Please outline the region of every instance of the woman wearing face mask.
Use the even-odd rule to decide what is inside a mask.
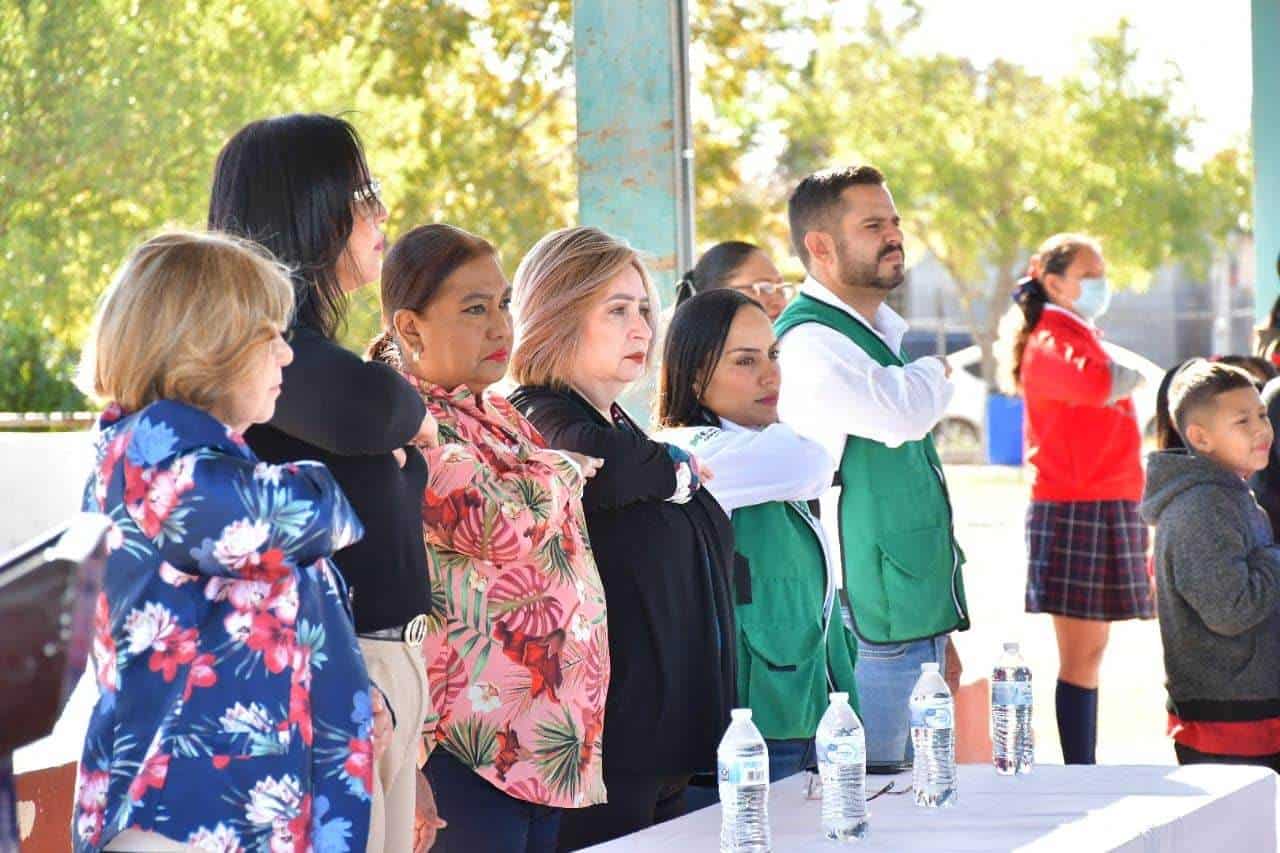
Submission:
[[[1101,247],[1092,239],[1071,233],[1049,237],[1033,260],[1029,276],[1018,285],[1009,363],[1013,383],[1026,401],[1026,459],[1033,472],[1032,498],[1026,529],[1029,557],[1025,610],[1053,614],[1061,662],[1056,694],[1057,720],[1065,763],[1095,764],[1099,668],[1112,621],[1154,616],[1146,568],[1147,529],[1137,512],[1144,486],[1140,436],[1131,395],[1141,382],[1140,374],[1113,361],[1103,348],[1094,321],[1105,312],[1110,299]]]
[[[608,602],[611,674],[604,725],[604,775],[608,803],[564,813],[560,849],[575,849],[615,838],[681,814],[691,774],[716,768],[715,749],[725,729],[734,696],[734,626],[729,590],[734,538],[728,517],[701,485],[710,473],[680,447],[651,440],[616,402],[624,390],[643,377],[654,347],[655,296],[647,273],[633,248],[597,229],[579,226],[548,234],[523,259],[514,279],[517,339],[512,361],[514,377],[522,385],[509,398],[553,446],[603,459],[602,467],[584,488],[583,499],[590,539]]]
[[[733,521],[736,549],[734,588],[738,658],[737,705],[753,709],[753,720],[767,740],[771,782],[799,772],[814,763],[813,738],[831,690],[846,691],[857,708],[854,672],[857,646],[836,596],[835,576],[822,527],[805,504],[830,488],[836,466],[822,446],[778,422],[777,401],[781,382],[776,338],[764,307],[736,291],[718,290],[697,295],[678,306],[666,339],[658,401],[661,430],[654,436],[696,454],[720,473],[707,487]]]
[[[465,853],[548,853],[555,849],[562,812],[603,802],[601,736],[610,669],[604,592],[586,536],[581,493],[600,460],[548,449],[540,434],[507,401],[488,389],[505,375],[512,345],[510,289],[491,244],[461,229],[438,223],[409,230],[388,253],[381,289],[385,331],[370,354],[399,367],[415,385],[440,428],[439,446],[423,446],[429,472],[422,517],[433,589],[443,606],[424,643],[436,720],[427,723],[437,745],[425,768],[447,826],[432,849]]]
[[[371,679],[390,700],[396,723],[394,740],[377,767],[368,850],[414,850],[415,805],[425,814],[433,811],[416,765],[429,696],[419,650],[431,601],[419,512],[428,469],[411,441],[435,436],[435,425],[414,388],[387,364],[367,363],[335,341],[347,308],[348,294],[379,278],[385,240],[380,229],[388,217],[355,129],[344,120],[326,115],[286,115],[254,122],[234,134],[218,156],[211,196],[208,225],[261,243],[291,269],[297,305],[289,333],[295,360],[284,372],[283,389],[272,418],[245,433],[249,446],[266,462],[314,459],[327,464],[367,530],[364,539],[334,555],[350,590],[355,622]]]

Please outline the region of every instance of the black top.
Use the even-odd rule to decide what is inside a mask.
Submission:
[[[1269,419],[1276,432],[1277,440],[1272,446],[1267,467],[1253,476],[1250,483],[1258,502],[1269,518],[1275,535],[1280,539],[1280,378],[1269,380],[1262,392],[1262,399],[1267,408]]]
[[[245,438],[258,457],[273,464],[309,458],[324,463],[331,471],[366,529],[362,540],[334,554],[334,560],[351,590],[356,631],[365,632],[398,626],[429,610],[430,598],[420,511],[427,478],[426,462],[415,448],[406,446],[419,430],[426,408],[417,391],[386,364],[367,362],[310,328],[296,327],[291,339],[295,360],[284,368],[282,390],[271,422],[248,429]],[[407,463],[401,469],[392,451],[405,447]]]
[[[715,770],[715,750],[728,723],[735,692],[735,632],[729,582],[733,558],[733,531],[727,516],[706,489],[699,489],[685,505],[666,501],[676,491],[675,465],[664,444],[653,441],[615,405],[612,423],[575,392],[528,386],[517,389],[509,399],[552,446],[602,458],[605,463],[584,489],[583,500],[590,542],[605,590],[612,665],[602,746],[606,773],[671,775]]]

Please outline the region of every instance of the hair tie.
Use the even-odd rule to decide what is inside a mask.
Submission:
[[[1032,276],[1026,276],[1019,280],[1012,296],[1013,302],[1024,308],[1029,300],[1035,299],[1044,302],[1049,301],[1041,280]]]
[[[679,281],[676,286],[676,296],[675,305],[678,306],[694,296],[695,291],[692,272],[687,272]]]

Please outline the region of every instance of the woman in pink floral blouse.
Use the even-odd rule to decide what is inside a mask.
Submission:
[[[422,447],[430,474],[422,512],[434,603],[430,634],[424,644],[435,714],[434,751],[425,769],[446,822],[433,849],[447,851],[554,851],[561,811],[605,802],[600,748],[610,669],[604,595],[585,530],[580,491],[600,460],[547,449],[540,435],[505,399],[486,390],[504,376],[512,344],[510,289],[490,243],[450,225],[428,225],[410,230],[389,252],[383,270],[382,293],[385,333],[370,350],[373,357],[395,363],[416,383],[439,426],[439,447]]]

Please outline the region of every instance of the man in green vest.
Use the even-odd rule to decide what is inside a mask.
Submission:
[[[782,421],[822,444],[839,464],[835,486],[822,500],[822,519],[832,542],[838,542],[846,613],[859,640],[856,674],[867,737],[868,768],[873,772],[896,772],[910,766],[908,698],[924,662],[939,662],[954,692],[961,668],[948,634],[969,627],[961,570],[965,559],[954,537],[951,507],[943,470],[929,433],[944,413],[954,391],[946,359],[932,356],[907,363],[900,350],[907,323],[884,302],[903,281],[905,260],[900,219],[883,175],[871,166],[859,166],[814,173],[801,182],[789,200],[790,240],[809,274],[798,295],[776,322],[783,376],[779,410]]]

